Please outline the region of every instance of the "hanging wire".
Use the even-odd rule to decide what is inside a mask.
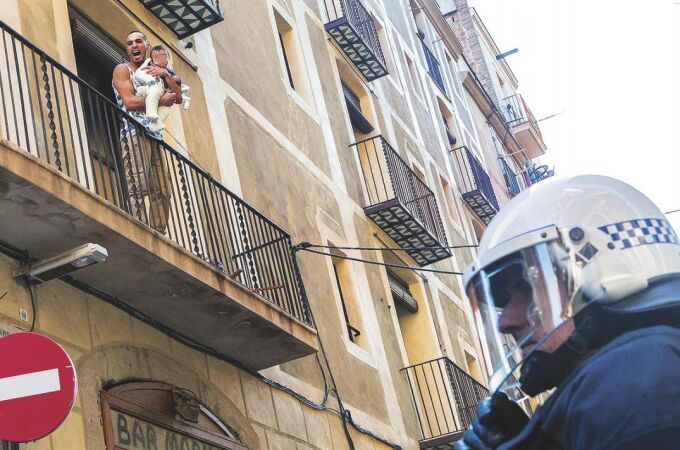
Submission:
[[[349,260],[373,265],[377,265],[392,268],[406,269],[414,271],[437,273],[451,275],[463,275],[462,272],[449,271],[443,270],[422,268],[405,265],[393,264],[367,260],[343,255],[339,255],[313,250],[310,248],[302,246],[299,244],[293,248],[296,251],[303,251],[329,257]]]
[[[427,246],[415,248],[409,248],[371,247],[361,247],[337,246],[317,244],[314,244],[304,241],[297,245],[301,248],[321,248],[343,250],[379,251],[403,251],[407,252],[410,250],[431,250],[450,249],[473,248],[477,248],[479,245],[473,244],[446,246],[435,246],[427,247]]]

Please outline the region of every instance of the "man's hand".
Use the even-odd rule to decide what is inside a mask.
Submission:
[[[497,392],[491,397],[487,397],[480,402],[477,409],[477,416],[473,419],[472,424],[466,431],[462,439],[455,444],[455,450],[492,450],[514,437],[525,427],[529,420],[527,416],[517,403],[510,400],[504,393]]]
[[[165,92],[159,101],[159,106],[164,106],[169,107],[175,104],[176,102],[177,97],[175,93],[173,92]]]
[[[169,72],[164,68],[157,66],[153,65],[149,65],[142,70],[145,70],[151,76],[164,78],[168,76],[169,76]]]

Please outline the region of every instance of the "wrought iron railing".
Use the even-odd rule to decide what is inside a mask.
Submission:
[[[406,373],[412,397],[418,418],[423,440],[434,438],[463,431],[470,425],[475,415],[477,405],[484,397],[488,396],[488,389],[481,384],[445,356],[437,359],[410,366],[402,369]]]
[[[538,165],[531,161],[526,161],[525,165],[526,167],[529,178],[532,185],[540,181],[550,177],[554,176],[554,168],[550,168],[546,165]]]
[[[434,81],[444,94],[446,94],[446,90],[443,77],[441,71],[440,64],[433,52],[429,48],[422,39],[421,42],[425,56],[428,68],[429,73]]]
[[[396,198],[443,246],[448,245],[445,232],[434,193],[427,186],[381,135],[350,145],[357,150],[369,200],[369,206],[377,205]]]
[[[507,125],[516,125],[525,122],[527,119],[524,111],[523,104],[519,95],[519,93],[505,98],[501,102],[501,108]]]
[[[508,192],[514,197],[520,193],[522,189],[520,183],[516,174],[510,167],[504,158],[499,158],[506,183],[508,188]]]
[[[501,102],[501,108],[507,125],[516,126],[528,122],[531,124],[538,135],[542,137],[538,123],[533,114],[526,104],[526,103],[519,93],[505,98]]]
[[[466,146],[462,146],[451,151],[455,162],[454,167],[457,177],[461,184],[460,188],[463,194],[476,191],[480,191],[497,212],[499,208],[496,196],[489,176],[479,161]]]
[[[344,16],[360,36],[364,42],[381,62],[385,66],[385,60],[380,41],[373,17],[363,5],[360,0],[324,0],[325,12],[329,23],[341,18]]]
[[[312,325],[305,293],[289,235],[263,215],[213,179],[210,175],[166,143],[149,137],[143,127],[111,101],[1,21],[2,47],[0,51],[0,135],[108,202],[164,235],[168,239],[235,279],[300,321]]]
[[[197,32],[212,26],[224,20],[224,16],[220,8],[220,0],[139,0],[143,5],[155,15],[158,19],[164,23],[181,39],[185,38]]]

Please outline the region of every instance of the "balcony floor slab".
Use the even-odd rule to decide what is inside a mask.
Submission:
[[[0,139],[0,211],[4,212],[0,232],[0,240],[27,251],[36,258],[45,258],[89,242],[100,244],[108,250],[109,256],[106,262],[73,273],[71,277],[119,299],[127,305],[199,344],[255,370],[266,368],[315,353],[317,349],[316,331],[285,313],[265,299],[144,225],[57,171],[11,143]]]
[[[440,242],[432,236],[422,224],[396,199],[393,199],[364,209],[366,214],[402,248],[422,267],[450,257],[452,253],[446,248],[432,248],[443,246]]]
[[[376,55],[350,23],[345,16],[340,18],[326,24],[325,27],[331,36],[352,61],[369,82],[387,75],[388,71],[384,64]]]
[[[463,437],[464,431],[460,431],[437,437],[421,441],[420,442],[420,450],[453,450],[455,443]]]
[[[488,225],[496,214],[498,212],[491,203],[484,195],[480,190],[475,190],[463,194],[463,198],[468,205],[483,222]]]

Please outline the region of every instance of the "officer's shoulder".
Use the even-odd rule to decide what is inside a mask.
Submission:
[[[550,426],[560,425],[566,439],[574,445],[570,448],[614,448],[612,443],[637,435],[655,427],[678,423],[680,419],[680,402],[668,401],[680,397],[680,330],[668,327],[659,326],[632,331],[616,338],[582,364],[555,392],[550,407],[542,414]],[[599,446],[591,447],[596,441]]]
[[[680,377],[680,329],[664,326],[655,326],[631,331],[618,337],[600,349],[577,370],[573,378],[576,383],[585,382],[593,376],[597,378],[604,377],[611,382],[606,384],[622,379],[634,379],[639,383],[649,383],[654,381],[655,376],[649,377],[654,374],[660,375],[669,371],[678,370],[676,377]]]

